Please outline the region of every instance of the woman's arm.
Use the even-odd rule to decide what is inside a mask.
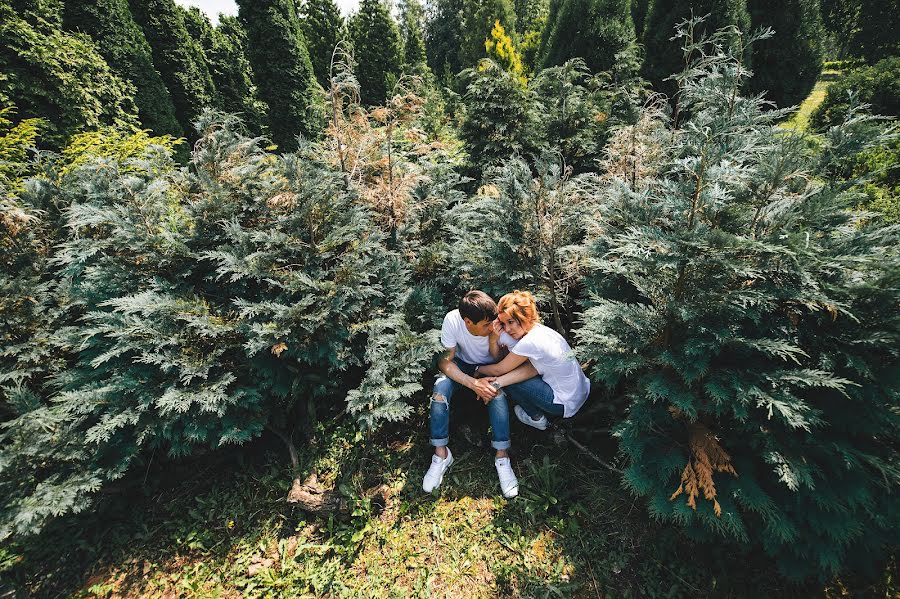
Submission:
[[[501,388],[510,385],[528,380],[540,374],[529,360],[510,372],[498,377],[489,377],[487,382],[496,382]]]
[[[500,335],[502,331],[499,321],[495,319],[492,323],[492,330],[489,336],[489,352],[495,362],[500,362],[508,352],[505,347],[501,347],[499,343]]]
[[[520,356],[511,352],[499,362],[495,364],[479,366],[478,372],[483,375],[496,377],[507,373],[513,370],[528,360],[526,356]]]

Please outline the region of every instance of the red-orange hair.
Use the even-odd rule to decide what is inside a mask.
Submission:
[[[503,296],[498,303],[498,311],[507,313],[511,317],[515,319],[522,325],[526,327],[540,321],[536,303],[534,298],[531,292],[516,290]]]

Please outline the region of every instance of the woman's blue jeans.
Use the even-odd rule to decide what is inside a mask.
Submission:
[[[449,418],[450,400],[454,393],[461,385],[441,373],[435,382],[430,404],[430,428],[431,444],[436,447],[448,446],[449,441]],[[489,418],[493,436],[492,447],[498,450],[508,449],[511,445],[510,438],[509,407],[506,398],[502,393],[487,404]],[[463,372],[470,376],[474,376],[476,366],[464,362],[457,358],[453,360]],[[435,397],[442,397],[444,401],[437,401]]]
[[[539,419],[542,415],[555,416],[564,416],[564,405],[553,403],[554,393],[551,387],[538,375],[530,379],[502,388],[512,401],[521,406],[526,413],[533,419]]]

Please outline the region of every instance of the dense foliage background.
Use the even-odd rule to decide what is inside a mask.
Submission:
[[[547,323],[569,338],[595,385],[590,409],[578,417],[588,455],[601,454],[651,519],[674,523],[696,541],[763,555],[793,582],[881,572],[897,547],[900,421],[900,140],[891,119],[898,115],[900,34],[896,10],[880,2],[611,1],[405,0],[394,9],[380,0],[364,0],[346,21],[331,0],[238,1],[240,12],[213,25],[203,13],[165,0],[105,1],[0,0],[0,540],[20,543],[75,513],[93,510],[101,494],[160,459],[178,460],[270,435],[284,445],[298,483],[302,448],[316,444],[322,423],[348,415],[365,438],[390,421],[419,429],[442,315],[473,286],[496,296],[517,288],[535,292]],[[785,126],[792,108],[812,92],[826,58],[843,61],[844,76],[829,88],[806,129]]]

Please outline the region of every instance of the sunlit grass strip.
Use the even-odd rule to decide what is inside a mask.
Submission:
[[[824,68],[819,79],[808,96],[800,105],[798,109],[791,118],[785,121],[781,126],[785,128],[794,129],[803,131],[808,128],[810,119],[813,113],[824,100],[829,86],[842,77],[844,71],[839,69],[831,68]]]

